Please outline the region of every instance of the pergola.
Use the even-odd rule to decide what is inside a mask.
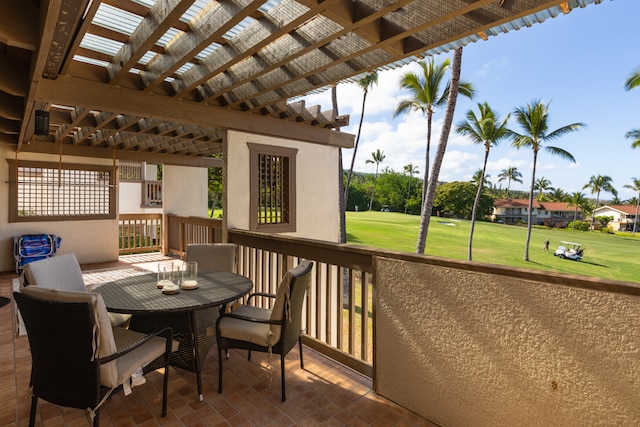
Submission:
[[[218,164],[209,157],[220,152],[225,129],[233,129],[342,147],[351,147],[353,136],[331,130],[347,124],[349,119],[304,103],[299,97],[344,81],[357,80],[373,70],[391,68],[501,33],[518,29],[602,0],[161,0],[1,0],[0,10],[0,141],[14,145],[17,152],[34,152],[136,160],[169,159],[175,164],[204,165]]]

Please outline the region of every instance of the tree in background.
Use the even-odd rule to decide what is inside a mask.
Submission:
[[[521,128],[523,133],[521,134],[509,129],[508,133],[513,139],[512,145],[518,149],[523,148],[530,148],[533,152],[532,172],[527,217],[528,215],[527,233],[524,256],[524,261],[529,261],[529,246],[531,236],[533,201],[536,172],[537,160],[539,150],[544,148],[547,152],[561,157],[575,163],[575,159],[570,153],[563,149],[557,147],[545,145],[548,141],[555,140],[570,132],[576,131],[585,126],[583,123],[575,123],[561,127],[553,131],[549,132],[549,104],[544,104],[541,100],[536,100],[523,107],[519,107],[514,110],[514,115],[517,123]]]
[[[630,76],[625,82],[624,87],[628,91],[640,86],[640,68]],[[625,137],[632,140],[632,148],[636,148],[640,147],[640,129],[633,129],[625,134]]]
[[[373,202],[375,192],[379,166],[384,160],[386,156],[378,149],[374,152],[372,152],[372,158],[366,160],[366,163],[376,163],[376,171],[374,176],[373,187],[370,201],[369,206],[369,210],[373,209],[372,208]]]
[[[222,194],[222,168],[217,168],[209,167],[208,170],[208,198],[211,203],[210,217],[213,218],[215,209],[217,208],[220,194]]]
[[[344,202],[346,206],[348,200],[350,184],[352,177],[356,155],[357,153],[363,121],[367,96],[369,90],[373,85],[377,85],[378,81],[378,72],[374,72],[369,74],[357,81],[357,85],[363,90],[362,110],[359,124],[349,171],[346,184],[344,190]]]
[[[551,186],[551,182],[548,180],[544,178],[544,176],[537,179],[536,180],[534,185],[534,189],[538,191],[538,195],[537,200],[542,202],[543,198],[543,192],[547,190],[549,190],[553,191],[554,187]]]
[[[509,192],[511,180],[512,181],[520,183],[523,183],[522,175],[517,169],[517,167],[512,167],[510,166],[506,169],[502,170],[498,177],[499,177],[498,182],[501,182],[506,179],[507,181],[507,185],[505,198],[509,200]]]
[[[632,178],[632,184],[625,184],[624,187],[632,190],[637,192],[638,194],[635,205],[636,205],[634,221],[632,235],[635,235],[637,227],[639,216],[638,216],[640,208],[640,179],[636,178]]]
[[[339,224],[339,243],[346,243],[346,218],[345,214],[346,206],[346,198],[341,196],[344,194],[343,161],[342,148],[338,147],[338,174],[339,178],[338,183],[338,190]],[[338,115],[337,90],[337,85],[331,85],[331,94],[333,114],[337,117]],[[336,127],[336,131],[340,131],[340,127]]]
[[[424,204],[426,191],[429,180],[430,153],[432,126],[433,115],[436,108],[443,106],[447,103],[451,90],[451,82],[445,83],[445,77],[451,63],[447,58],[441,64],[436,64],[432,57],[417,63],[421,69],[421,75],[413,72],[408,72],[401,77],[400,84],[401,88],[409,92],[410,97],[399,102],[394,112],[393,117],[412,111],[421,111],[427,120],[427,141],[425,153],[425,168],[423,182],[422,203]],[[471,98],[473,94],[472,84],[465,82],[459,82],[456,91],[456,96],[458,91],[465,96]]]
[[[640,67],[636,72],[632,73],[629,78],[625,81],[624,88],[628,91],[637,87],[640,87]]]
[[[472,212],[468,245],[468,260],[472,261],[472,249],[473,235],[478,205],[482,191],[483,186],[486,184],[490,186],[486,172],[486,168],[491,147],[497,145],[501,140],[505,138],[507,131],[507,122],[510,116],[510,114],[502,121],[498,112],[493,111],[487,102],[482,104],[478,103],[479,115],[477,116],[473,110],[469,110],[466,115],[466,122],[462,122],[457,126],[456,131],[461,135],[469,137],[474,144],[484,144],[484,151],[483,166],[474,176],[473,181],[476,183],[477,189]]]
[[[575,192],[570,196],[570,200],[568,202],[568,206],[575,206],[574,213],[574,218],[572,228],[572,232],[574,232],[577,219],[577,212],[578,208],[584,211],[584,206],[588,204],[588,201],[583,193],[579,192]]]
[[[568,201],[570,195],[568,195],[565,191],[560,188],[552,188],[549,194],[548,195],[550,200],[556,202],[561,202]]]
[[[437,187],[434,199],[434,207],[443,215],[471,219],[474,208],[477,191],[477,186],[470,182],[458,181],[446,183],[441,184]],[[477,217],[484,218],[492,213],[493,209],[494,199],[483,192],[480,197],[477,204]]]
[[[413,178],[413,174],[415,174],[419,173],[418,170],[418,166],[413,164],[414,163],[410,163],[404,166],[404,172],[409,174],[408,188],[407,192],[407,196],[406,198],[407,202],[410,200],[411,190],[411,183]],[[404,212],[406,215],[408,208],[407,203],[406,202]]]
[[[632,140],[632,148],[636,148],[640,147],[640,129],[635,129],[630,131],[625,134],[625,137]]]
[[[589,189],[591,192],[591,194],[596,194],[596,201],[594,211],[598,208],[600,195],[601,191],[606,191],[614,195],[617,195],[617,190],[613,186],[613,181],[611,177],[606,175],[592,175],[588,183],[583,186],[583,189]],[[592,214],[590,227],[593,228],[595,218]]]
[[[465,94],[470,97],[473,95],[473,89],[469,83],[460,83],[461,66],[463,47],[458,47],[454,51],[451,78],[444,120],[436,153],[430,174],[425,173],[425,178],[431,177],[424,180],[423,185],[428,188],[422,192],[423,196],[421,211],[421,216],[416,247],[416,252],[420,254],[424,254],[429,225],[434,201],[435,192],[438,182],[439,175],[447,145],[448,139],[452,124],[458,95],[459,92]],[[427,161],[425,168],[430,164]]]
[[[473,174],[471,180],[469,181],[479,187],[482,183],[483,188],[484,187],[492,188],[491,187],[492,184],[490,178],[492,177],[489,174],[483,175],[483,170],[484,169],[480,168]]]

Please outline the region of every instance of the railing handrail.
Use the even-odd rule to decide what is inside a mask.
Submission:
[[[261,249],[276,250],[281,253],[289,255],[304,257],[353,269],[359,269],[366,272],[373,272],[373,264],[377,256],[462,270],[543,282],[552,284],[632,295],[640,296],[640,284],[621,281],[530,269],[446,258],[441,257],[346,244],[341,244],[322,241],[233,229],[229,229],[228,234],[229,242],[255,247]],[[266,241],[277,241],[276,249]]]

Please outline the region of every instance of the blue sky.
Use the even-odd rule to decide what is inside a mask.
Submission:
[[[587,127],[551,143],[570,152],[577,159],[575,164],[541,151],[538,158],[536,178],[544,177],[555,187],[570,193],[581,191],[588,197],[593,197],[588,189],[581,190],[593,175],[609,175],[622,201],[638,195],[622,186],[640,177],[640,149],[632,149],[630,140],[623,137],[627,131],[640,127],[640,88],[630,91],[624,91],[623,83],[640,65],[640,32],[636,27],[640,13],[640,0],[605,0],[600,4],[592,5],[518,31],[503,34],[466,46],[463,51],[462,79],[471,82],[476,90],[474,99],[459,98],[453,124],[460,123],[469,109],[477,110],[477,103],[487,102],[504,117],[516,107],[524,106],[533,100],[550,101],[550,130],[576,122],[586,123]],[[403,166],[411,163],[418,165],[419,175],[423,176],[426,139],[426,121],[420,113],[407,114],[394,119],[393,111],[400,100],[408,95],[399,89],[400,76],[417,66],[410,64],[405,67],[380,73],[379,82],[368,95],[361,138],[354,170],[361,172],[375,172],[375,165],[364,163],[377,148],[385,152],[385,161],[380,165],[402,173]],[[467,181],[482,166],[483,148],[451,132],[440,176],[441,181]],[[523,184],[512,183],[511,189],[528,190],[531,178],[532,154],[530,149],[516,149],[506,140],[491,149],[487,171],[491,182],[498,185],[498,173],[510,166],[517,167],[522,174]],[[356,134],[361,112],[362,91],[354,84],[338,85],[339,114],[349,114],[351,125],[341,131]],[[308,106],[319,104],[326,110],[332,107],[328,91],[305,97]],[[444,113],[444,107],[435,113],[431,158],[438,142]],[[349,168],[353,150],[344,150],[344,167]],[[453,56],[449,53],[435,57],[438,62]],[[611,198],[610,193],[602,193],[601,199]],[[509,126],[518,131],[517,125],[511,120]]]

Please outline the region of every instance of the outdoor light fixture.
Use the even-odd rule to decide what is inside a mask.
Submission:
[[[35,110],[35,135],[45,135],[43,136],[49,135],[49,131],[50,113],[44,110]]]

